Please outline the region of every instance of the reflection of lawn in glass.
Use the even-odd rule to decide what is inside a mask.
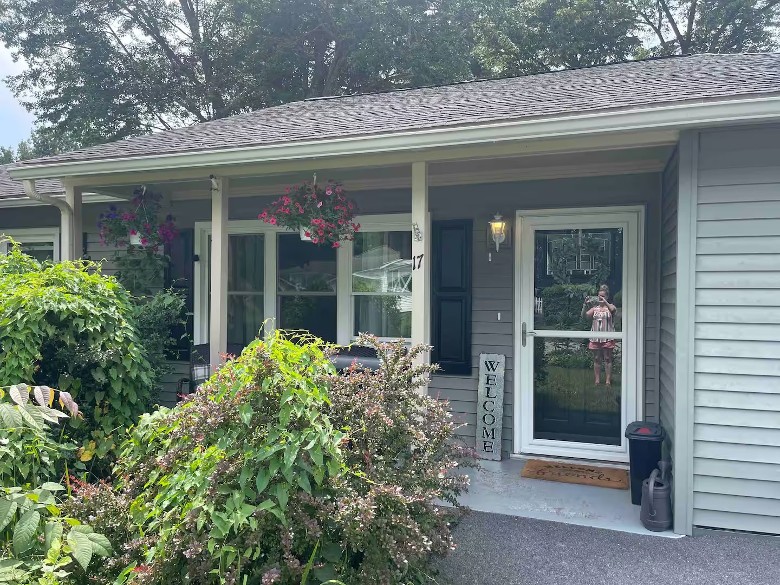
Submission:
[[[605,373],[601,373],[602,383],[597,386],[594,382],[594,373],[593,368],[568,368],[553,366],[549,366],[544,369],[547,375],[545,379],[540,380],[538,375],[535,381],[535,399],[537,403],[537,408],[543,403],[546,408],[565,411],[574,410],[585,410],[591,415],[600,415],[608,417],[618,414],[620,409],[619,402],[621,392],[619,368],[614,368],[612,386],[604,385]]]

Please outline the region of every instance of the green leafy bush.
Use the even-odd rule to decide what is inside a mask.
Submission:
[[[225,365],[199,391],[178,406],[144,415],[126,444],[116,470],[119,478],[116,491],[93,493],[73,503],[101,529],[109,518],[132,517],[135,527],[121,526],[116,535],[125,541],[120,563],[106,563],[102,582],[130,582],[151,585],[185,582],[197,585],[244,583],[293,585],[339,579],[348,584],[426,582],[426,564],[431,553],[445,553],[453,546],[449,528],[452,510],[437,504],[440,499],[454,503],[466,484],[465,476],[450,473],[468,457],[452,442],[455,425],[444,404],[417,393],[432,368],[413,363],[423,348],[406,351],[402,344],[383,345],[368,337],[361,341],[378,347],[383,367],[375,373],[352,370],[342,377],[336,374],[327,357],[328,348],[319,340],[286,339],[278,333],[249,345],[241,356]]]
[[[46,387],[34,387],[31,401],[28,387],[22,384],[12,386],[0,395],[0,509],[0,582],[15,585],[58,585],[78,566],[85,572],[94,556],[107,556],[111,554],[111,546],[107,538],[75,518],[62,515],[62,504],[66,488],[53,480],[59,476],[60,465],[76,446],[54,440],[50,426],[69,415],[50,407],[56,400],[73,414],[78,414],[78,407],[67,393],[59,393]],[[10,398],[10,402],[2,399],[6,396]]]
[[[74,416],[79,414],[78,407],[67,392],[58,392],[46,386],[36,387],[32,390],[24,383],[0,389],[0,486],[17,486],[28,488],[60,477],[64,471],[66,461],[75,449],[75,445],[54,439],[46,423],[55,424],[68,415],[51,407],[56,401]]]
[[[173,371],[167,358],[169,352],[176,347],[177,341],[171,334],[175,327],[185,325],[184,315],[185,307],[184,300],[181,295],[172,290],[162,290],[149,297],[133,297],[134,313],[134,323],[139,336],[143,341],[144,356],[152,371],[152,385],[155,389],[159,389],[163,376]]]
[[[81,406],[84,417],[71,420],[67,433],[83,445],[79,455],[85,462],[97,457],[92,470],[107,474],[108,464],[105,458],[114,452],[122,437],[122,430],[135,422],[137,416],[149,408],[153,374],[133,321],[134,311],[129,294],[114,279],[101,274],[99,265],[87,262],[40,263],[13,247],[7,256],[0,257],[0,385],[21,380],[56,387],[71,393]]]

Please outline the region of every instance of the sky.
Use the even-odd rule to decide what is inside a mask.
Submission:
[[[0,44],[0,146],[16,146],[19,142],[28,138],[33,127],[34,117],[24,109],[8,89],[4,81],[6,76],[20,72],[24,68],[24,64],[20,62],[14,63],[10,53],[4,45]]]

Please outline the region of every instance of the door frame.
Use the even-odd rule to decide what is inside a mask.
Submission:
[[[524,297],[529,286],[533,286],[534,264],[524,271],[522,266],[525,240],[530,236],[526,218],[533,219],[536,223],[548,220],[551,228],[567,221],[572,224],[622,224],[628,227],[623,258],[624,277],[623,306],[628,314],[633,310],[634,318],[623,322],[624,341],[623,345],[624,365],[622,369],[623,393],[621,418],[623,425],[634,420],[642,420],[644,408],[644,363],[645,341],[644,329],[645,247],[645,205],[529,210],[518,210],[515,215],[514,308],[514,418],[513,456],[526,454],[618,462],[628,462],[628,442],[621,436],[621,444],[617,446],[533,439],[533,384],[524,383],[524,379],[533,369],[533,355],[522,348],[522,323],[533,317],[533,300]],[[625,294],[630,287],[634,287],[630,294]]]

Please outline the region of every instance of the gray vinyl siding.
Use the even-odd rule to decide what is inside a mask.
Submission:
[[[695,308],[694,322],[693,525],[711,527],[780,534],[780,126],[766,126],[701,132],[698,153],[698,179],[696,209]]]
[[[456,419],[466,424],[458,431],[469,446],[474,446],[476,421],[478,357],[480,353],[498,353],[506,356],[506,365],[502,449],[505,454],[513,452],[514,356],[513,332],[515,312],[514,297],[514,219],[516,211],[545,208],[566,208],[640,204],[646,206],[645,281],[645,347],[644,408],[646,420],[658,421],[659,412],[658,377],[659,268],[660,198],[661,173],[641,174],[522,182],[440,188],[432,188],[430,194],[432,220],[471,217],[474,221],[472,335],[472,353],[474,366],[471,376],[434,376],[429,387],[429,394],[449,400]],[[513,228],[511,245],[492,252],[492,261],[488,262],[487,223],[495,212],[501,212]]]
[[[662,178],[660,269],[660,318],[659,341],[659,381],[660,421],[667,433],[666,453],[673,459],[675,400],[676,310],[677,304],[677,248],[679,154],[676,150],[669,161]]]

